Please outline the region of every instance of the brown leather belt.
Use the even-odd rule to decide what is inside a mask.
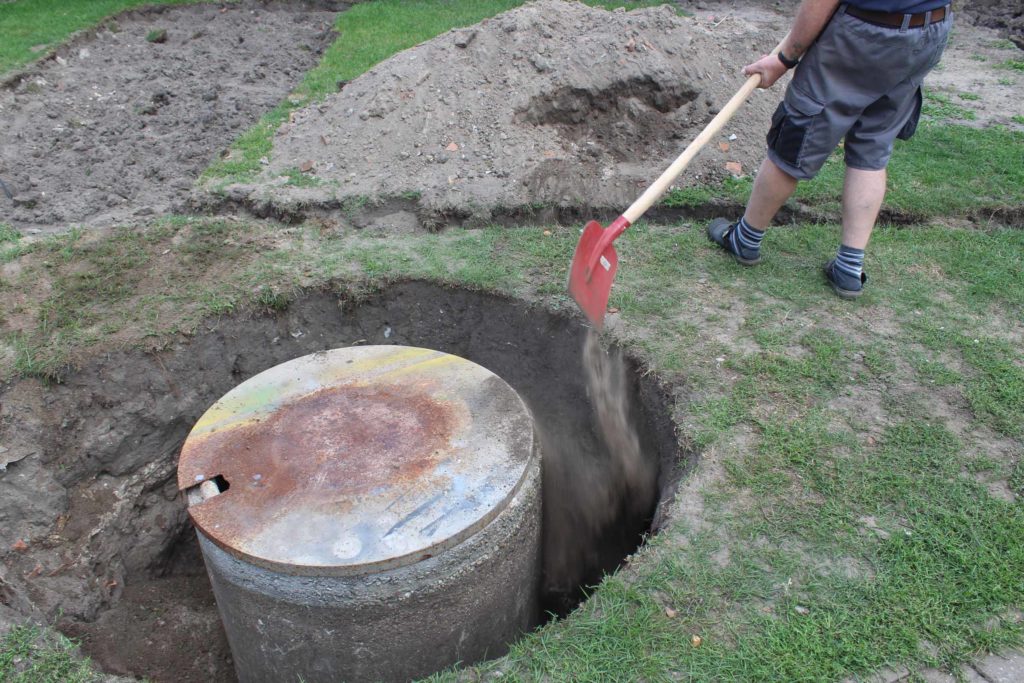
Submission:
[[[847,7],[846,13],[870,23],[887,27],[903,27],[906,14],[874,11],[860,9],[851,5]],[[925,25],[925,20],[928,15],[927,11],[911,15],[907,27],[921,27]],[[931,11],[930,23],[940,22],[945,18],[948,5]]]

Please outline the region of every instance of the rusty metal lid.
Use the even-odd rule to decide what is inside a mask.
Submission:
[[[489,523],[505,507],[525,478],[535,452],[533,423],[525,404],[508,384],[483,367],[459,357],[432,350],[397,346],[368,346],[332,350],[295,359],[261,373],[234,388],[208,410],[195,425],[184,444],[178,468],[178,489],[189,490],[205,481],[227,482],[225,490],[211,497],[191,496],[190,514],[196,527],[213,542],[243,560],[294,575],[345,575],[378,571],[423,560],[459,543]]]

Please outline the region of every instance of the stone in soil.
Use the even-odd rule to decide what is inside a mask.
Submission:
[[[678,15],[668,6],[625,13],[554,0],[539,0],[465,29],[457,29],[391,57],[316,105],[300,110],[276,134],[273,150],[257,183],[232,190],[251,205],[270,202],[288,213],[302,207],[338,208],[348,199],[416,197],[418,213],[485,219],[535,206],[626,208],[674,159],[743,84],[742,66],[774,47],[772,20],[759,26],[737,17],[719,24]],[[711,143],[679,180],[680,185],[711,185],[729,176],[728,163],[752,170],[763,155],[764,133],[783,88],[756,92],[723,131],[722,141],[736,135],[727,149]],[[287,185],[286,179],[311,160],[316,187]]]

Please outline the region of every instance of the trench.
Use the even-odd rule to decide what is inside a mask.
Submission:
[[[495,295],[410,280],[358,298],[331,290],[307,292],[290,302],[285,310],[211,321],[203,332],[159,352],[115,352],[98,359],[51,388],[46,423],[13,435],[24,443],[34,438],[38,453],[8,467],[8,484],[19,471],[46,476],[66,492],[64,499],[56,494],[48,544],[31,544],[28,551],[15,557],[17,575],[30,578],[10,585],[52,618],[59,614],[58,629],[80,640],[84,652],[104,671],[162,681],[234,681],[232,662],[197,543],[175,483],[176,462],[184,437],[206,408],[234,386],[265,369],[319,350],[358,344],[396,344],[433,348],[477,362],[506,380],[527,402],[540,435],[544,464],[543,570],[541,603],[547,619],[564,617],[582,602],[587,590],[621,565],[662,524],[665,505],[697,455],[680,447],[671,416],[673,396],[636,358],[624,357],[630,418],[640,438],[641,452],[656,482],[641,501],[633,495],[619,495],[613,514],[582,531],[573,515],[587,506],[588,488],[596,482],[613,487],[609,450],[595,422],[582,364],[586,327],[580,319]],[[0,400],[16,406],[31,380],[25,380],[0,392]],[[44,525],[48,520],[29,518],[28,522]]]

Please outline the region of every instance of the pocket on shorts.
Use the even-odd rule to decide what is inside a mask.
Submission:
[[[917,129],[921,114],[923,102],[922,88],[918,87],[914,96],[915,101],[913,110],[910,116],[898,133],[896,137],[901,140],[909,140],[915,133]]]
[[[767,137],[768,146],[784,161],[794,166],[799,166],[803,149],[810,132],[824,109],[823,105],[791,85],[772,118],[772,124]]]

